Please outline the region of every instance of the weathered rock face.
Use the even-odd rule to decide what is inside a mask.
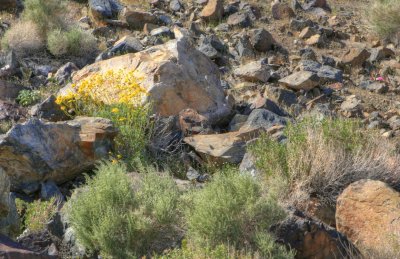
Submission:
[[[187,108],[191,108],[208,118],[211,124],[225,117],[230,111],[225,99],[224,91],[221,85],[219,72],[217,67],[212,61],[199,51],[192,47],[186,39],[183,38],[179,40],[172,40],[163,45],[156,46],[141,52],[133,54],[128,54],[92,64],[77,72],[73,77],[73,81],[77,82],[94,73],[103,72],[110,70],[131,69],[143,75],[144,79],[140,85],[145,88],[148,94],[144,102],[152,101],[155,112],[163,116],[178,115],[180,111]]]
[[[17,259],[24,259],[28,258],[33,259],[57,258],[52,256],[42,255],[38,253],[30,251],[22,247],[20,244],[16,243],[7,237],[2,235],[0,235],[0,258]]]
[[[400,241],[400,193],[394,190],[383,182],[371,180],[362,180],[352,184],[346,188],[338,198],[336,212],[336,221],[337,229],[344,234],[357,245],[373,250],[385,248],[398,245]]]
[[[207,4],[203,9],[200,15],[203,18],[209,20],[217,21],[221,19],[223,15],[224,11],[223,0],[209,0]]]
[[[276,235],[277,241],[280,243],[286,244],[296,251],[296,258],[309,259],[325,259],[348,258],[348,248],[353,248],[353,245],[341,234],[334,229],[321,223],[305,217],[302,215],[297,215],[294,213],[285,220],[272,228]],[[356,254],[356,249],[349,249],[354,251]]]
[[[13,99],[17,97],[19,92],[20,91],[24,89],[22,86],[6,81],[2,80],[0,80],[0,99],[6,100],[7,99]]]
[[[255,129],[254,130],[244,131],[239,131],[226,133],[222,134],[202,135],[197,135],[185,138],[184,141],[195,149],[203,159],[220,164],[227,163],[233,163],[237,164],[241,162],[245,154],[247,141],[249,141],[259,136],[261,129]]]
[[[75,176],[93,166],[96,160],[106,157],[108,153],[112,148],[112,141],[118,132],[110,120],[100,118],[78,117],[71,121],[54,123],[48,122],[43,122],[37,119],[32,119],[23,124],[19,124],[10,130],[7,134],[0,137],[0,166],[10,178],[11,182],[11,190],[22,190],[26,192],[36,191],[39,186],[39,182],[46,180],[52,180],[57,183],[61,183],[74,178]]]

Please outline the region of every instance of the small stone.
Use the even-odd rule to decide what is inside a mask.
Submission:
[[[236,26],[244,28],[251,26],[251,21],[248,15],[243,13],[238,13],[235,13],[229,16],[227,22],[228,25]]]
[[[275,42],[275,41],[270,33],[264,29],[256,29],[249,31],[250,41],[255,50],[262,52],[265,52],[271,49]]]
[[[296,16],[293,10],[288,4],[279,2],[275,2],[272,6],[271,9],[273,18],[277,20],[289,19]]]
[[[221,20],[224,13],[223,0],[209,0],[207,4],[203,9],[200,14],[200,18],[201,17],[207,20],[217,21]]]
[[[258,81],[266,83],[269,79],[271,75],[270,68],[261,61],[254,61],[244,65],[243,65],[235,69],[234,68],[233,74],[238,77],[250,82],[256,82]]]
[[[284,78],[278,81],[281,83],[281,84],[289,88],[296,90],[306,90],[306,91],[310,90],[319,85],[319,79],[320,79],[317,74],[312,72],[306,71],[299,71]]]
[[[354,67],[361,66],[371,55],[370,51],[369,53],[365,48],[353,48],[351,49],[345,53],[341,60],[342,64],[346,65],[350,65]]]

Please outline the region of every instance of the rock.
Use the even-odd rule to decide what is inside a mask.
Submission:
[[[263,97],[260,96],[253,101],[249,108],[251,111],[248,113],[252,113],[250,112],[255,109],[265,109],[270,111],[280,116],[285,116],[287,115],[286,112],[281,109],[275,102],[270,99]]]
[[[202,10],[200,14],[200,17],[210,21],[219,21],[221,20],[224,13],[224,11],[223,0],[209,0],[207,4]]]
[[[374,81],[376,82],[373,82],[369,83],[366,87],[367,90],[373,92],[380,94],[382,94],[387,93],[389,89],[388,85],[384,82]]]
[[[285,245],[296,251],[296,258],[315,259],[326,259],[349,258],[350,254],[350,251],[354,251],[357,256],[357,251],[352,244],[348,241],[346,237],[334,229],[320,222],[305,217],[301,213],[297,212],[298,213],[292,213],[282,222],[272,227],[272,230],[276,236],[277,242]]]
[[[267,129],[277,125],[286,125],[287,121],[287,119],[276,114],[268,110],[264,109],[254,109],[249,115],[247,120],[244,124],[240,129],[240,131],[248,131],[261,128]]]
[[[7,237],[3,235],[0,235],[0,258],[19,259],[27,259],[25,258],[34,259],[38,259],[57,258],[52,256],[42,255],[39,253],[33,252],[26,249],[21,245],[13,241]]]
[[[235,47],[237,52],[238,52],[240,58],[253,58],[255,57],[255,53],[254,52],[253,47],[248,37],[244,36],[239,38],[237,43]]]
[[[10,176],[12,190],[24,190],[27,192],[33,191],[38,188],[39,181],[47,180],[52,180],[58,183],[62,183],[66,181],[71,180],[79,174],[93,167],[97,160],[107,157],[109,151],[111,151],[113,139],[117,135],[117,130],[110,120],[100,118],[78,117],[72,121],[52,123],[54,122],[44,122],[37,119],[31,119],[25,123],[14,126],[7,134],[0,137],[0,166]]]
[[[54,122],[58,121],[69,120],[70,118],[66,113],[65,111],[61,110],[60,106],[56,103],[56,96],[52,95],[49,97],[41,103],[32,107],[30,114],[39,118],[42,119]]]
[[[297,104],[297,97],[295,93],[293,91],[285,89],[279,87],[267,86],[265,90],[264,96],[270,98],[279,104],[282,104],[288,107],[293,106],[291,105]]]
[[[140,41],[136,38],[131,36],[124,36],[119,40],[110,48],[104,52],[99,55],[96,59],[96,62],[99,61],[108,59],[118,55],[122,55],[128,53],[134,53],[142,51],[144,47]]]
[[[248,15],[244,13],[243,13],[238,12],[233,14],[228,17],[227,22],[228,25],[240,27],[245,28],[251,26],[252,23]]]
[[[319,45],[323,44],[324,40],[323,42],[323,38],[320,34],[316,34],[308,38],[305,42],[305,44],[310,46],[315,45]]]
[[[345,65],[350,65],[354,67],[360,66],[370,57],[371,53],[369,52],[364,48],[351,48],[351,49],[347,51],[344,55],[341,60],[341,63]]]
[[[317,33],[317,30],[312,27],[307,27],[303,29],[299,35],[299,38],[302,39],[307,39],[311,37]]]
[[[122,21],[126,22],[131,28],[135,29],[142,30],[144,26],[146,23],[157,24],[158,20],[156,16],[151,13],[143,11],[138,10],[134,10],[131,8],[125,8],[120,12],[119,19]]]
[[[43,255],[48,254],[48,251],[51,246],[53,242],[51,234],[46,230],[44,230],[37,232],[25,231],[22,235],[17,238],[17,242],[26,248],[37,253],[39,253]],[[51,257],[49,258],[53,258],[55,257]]]
[[[13,99],[17,98],[18,95],[20,91],[24,89],[24,87],[20,85],[9,82],[4,80],[0,80],[0,99],[3,100]]]
[[[303,5],[303,9],[305,10],[309,10],[313,8],[320,8],[330,10],[330,9],[328,5],[326,0],[307,0],[305,4]]]
[[[61,85],[65,84],[67,81],[71,79],[71,77],[72,73],[79,70],[79,69],[74,63],[70,62],[67,63],[58,69],[54,76],[55,80]]]
[[[342,82],[343,80],[343,71],[332,67],[330,66],[324,65],[326,66],[320,66],[322,67],[318,70],[317,74],[321,81],[321,83],[332,82],[332,81],[337,82]]]
[[[247,120],[248,119],[248,115],[236,114],[232,119],[229,124],[229,131],[236,131],[240,129],[244,124]]]
[[[57,202],[61,202],[65,200],[63,195],[54,181],[50,180],[46,181],[41,183],[41,187],[40,196],[41,200],[50,200],[51,198],[55,198]]]
[[[354,95],[353,95],[346,97],[345,101],[341,104],[340,108],[346,117],[349,117],[360,116],[363,108],[362,103],[362,101]]]
[[[19,215],[17,209],[15,200],[16,198],[14,193],[10,193],[9,190],[10,186],[8,186],[8,191],[5,192],[9,194],[4,196],[6,197],[5,201],[7,204],[8,209],[8,213],[6,215],[2,216],[0,214],[0,235],[3,234],[10,237],[15,237],[20,234],[21,228],[21,223]],[[8,185],[9,184],[9,180],[6,180]],[[1,179],[0,175],[0,180],[4,180],[6,179]],[[2,174],[5,175],[4,171]],[[0,206],[2,206],[1,203]],[[2,202],[1,200],[0,203]]]
[[[9,205],[10,183],[9,179],[6,173],[0,168],[0,219],[6,217],[8,214],[10,210]]]
[[[400,241],[400,193],[396,191],[383,182],[371,180],[360,180],[348,186],[340,195],[337,200],[336,219],[337,230],[344,234],[357,245],[367,249],[379,251],[389,248],[395,249],[398,245]]]
[[[371,49],[371,55],[368,60],[371,62],[378,62],[384,59],[387,59],[395,56],[395,52],[392,50],[386,47],[381,46],[376,48]]]
[[[218,68],[213,62],[202,53],[192,47],[190,43],[185,37],[179,40],[171,40],[165,44],[156,46],[134,54],[128,54],[92,64],[79,71],[74,75],[73,80],[76,83],[94,73],[103,73],[110,70],[133,69],[138,73],[145,76],[140,85],[144,87],[148,95],[143,102],[151,101],[155,112],[165,117],[172,115],[178,115],[183,109],[190,108],[207,117],[212,125],[223,119],[230,113],[230,107],[226,104],[225,95],[221,83]]]
[[[275,43],[275,41],[270,33],[264,29],[255,29],[249,31],[249,38],[251,43],[255,50],[259,51],[260,52],[265,52],[271,49],[272,47]]]
[[[18,72],[17,71],[19,64],[16,54],[12,51],[9,51],[8,53],[0,57],[0,78],[5,77],[9,77],[14,75]]]
[[[184,138],[184,142],[186,143],[195,149],[195,150],[204,160],[220,164],[229,163],[238,164],[241,162],[246,151],[246,143],[251,140],[258,137],[261,131],[260,129],[254,129],[256,130],[244,131],[239,130],[239,131],[220,134],[204,135],[196,135]]]
[[[255,158],[251,153],[247,152],[244,156],[239,168],[240,173],[249,174],[254,177],[258,177],[260,173],[259,170],[257,170],[255,162]]]
[[[167,37],[172,38],[174,35],[172,31],[167,27],[166,26],[162,26],[151,30],[150,34],[151,36],[160,37]]]
[[[201,134],[206,134],[211,132],[212,131],[210,127],[209,123],[206,117],[199,114],[194,110],[192,109],[184,109],[186,110],[182,110],[179,114],[179,123],[181,131],[186,135]]]
[[[394,116],[392,116],[388,121],[389,125],[392,130],[399,130],[400,128],[400,116],[396,115]]]
[[[0,0],[0,10],[4,10],[15,9],[17,6],[17,0]]]
[[[308,47],[308,48],[301,49],[299,52],[300,55],[302,60],[309,60],[317,62],[317,58],[316,54],[313,49]]]
[[[180,0],[171,0],[169,5],[169,9],[174,12],[175,12],[179,11],[182,7],[180,2],[178,1]]]
[[[92,17],[97,21],[102,21],[106,19],[110,19],[117,15],[119,11],[123,10],[122,9],[122,6],[115,0],[90,0],[88,1],[89,5],[89,10]]]
[[[281,83],[281,84],[289,88],[296,90],[307,90],[307,91],[312,89],[319,85],[319,79],[318,75],[312,72],[306,71],[299,71],[284,78],[278,81]]]
[[[267,64],[266,66],[263,61],[254,61],[247,64],[241,66],[235,69],[234,69],[233,73],[235,76],[243,79],[250,82],[258,82],[258,81],[266,83],[269,79],[271,75],[271,73],[270,69]]]
[[[273,18],[277,20],[288,19],[295,17],[295,14],[293,10],[288,4],[279,2],[280,1],[276,1],[272,6],[271,9]]]
[[[301,20],[296,19],[292,19],[290,22],[289,27],[291,30],[300,31],[307,27],[312,27],[314,26],[314,22],[313,21],[309,19],[305,20],[301,19]]]
[[[17,122],[26,118],[27,116],[26,109],[25,109],[10,101],[6,101],[0,100],[0,121],[4,121],[2,122],[8,121],[13,122]],[[4,133],[6,132],[1,132]]]

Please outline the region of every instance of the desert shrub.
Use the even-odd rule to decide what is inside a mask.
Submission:
[[[38,102],[41,100],[41,95],[40,91],[34,90],[21,90],[18,95],[16,99],[17,102],[23,106],[29,106]]]
[[[97,50],[97,45],[96,38],[88,32],[76,27],[72,27],[70,30],[64,31],[59,29],[53,30],[48,33],[47,40],[47,45],[50,52],[57,57],[69,55],[76,56],[87,56],[93,53]]]
[[[273,258],[291,258],[291,253],[275,244],[267,231],[270,225],[282,219],[285,215],[284,211],[279,206],[275,198],[266,194],[260,185],[251,176],[240,174],[235,169],[229,169],[216,175],[211,182],[206,185],[202,190],[197,191],[192,194],[190,204],[185,214],[188,227],[188,238],[201,247],[210,247],[213,249],[221,244],[230,245],[240,250],[247,248],[251,251],[261,253],[262,257]]]
[[[17,210],[23,222],[23,227],[33,232],[38,232],[44,229],[47,223],[50,221],[57,211],[57,204],[54,198],[47,201],[36,200],[32,202],[26,202],[20,199],[16,199],[16,204]]]
[[[17,55],[22,56],[26,56],[38,52],[44,48],[44,42],[40,34],[40,31],[37,26],[33,22],[27,21],[23,21],[15,24],[7,31],[2,39],[1,44],[2,42],[2,48],[8,50],[13,50]]]
[[[173,233],[172,229],[177,219],[176,209],[179,195],[176,185],[168,175],[162,176],[150,171],[135,181],[135,186],[126,172],[126,168],[123,164],[107,162],[99,165],[94,178],[87,178],[87,185],[78,190],[77,194],[68,201],[67,210],[68,218],[80,243],[90,251],[100,251],[105,257],[124,258],[129,258],[142,255],[152,250],[152,244],[156,241],[158,236],[162,234],[164,239],[168,237],[164,233]]]
[[[24,3],[25,8],[22,14],[23,18],[36,24],[44,38],[50,30],[63,27],[65,22],[64,20],[64,16],[66,12],[66,6],[64,0],[25,0]]]
[[[3,120],[1,121],[0,122],[0,134],[4,134],[8,132],[12,127],[13,125],[12,121],[8,120]]]
[[[371,179],[384,181],[399,189],[400,164],[399,155],[395,153],[395,147],[387,140],[380,138],[375,132],[364,130],[358,121],[343,119],[325,119],[321,121],[310,118],[295,124],[288,125],[285,133],[287,137],[287,144],[279,144],[265,135],[250,148],[250,152],[255,156],[257,168],[263,173],[263,177],[282,199],[291,203],[301,204],[311,197],[318,197],[321,202],[334,207],[338,195],[351,183],[361,179]]]
[[[77,115],[87,115],[107,118],[113,121],[120,131],[116,139],[116,155],[120,155],[130,167],[135,167],[136,160],[145,157],[145,149],[151,135],[152,127],[152,123],[149,119],[151,109],[151,105],[141,105],[141,98],[145,95],[145,91],[140,85],[140,78],[136,77],[133,71],[121,71],[111,71],[101,74],[96,74],[73,86],[74,90],[63,96],[59,96],[56,101],[65,111],[72,111]]]
[[[368,7],[367,12],[368,16],[367,16],[374,30],[380,35],[384,37],[388,37],[389,36],[400,32],[400,2],[397,0],[374,0],[372,5]]]

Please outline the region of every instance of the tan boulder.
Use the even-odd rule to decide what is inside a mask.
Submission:
[[[199,51],[198,51],[184,38],[178,40],[171,40],[165,44],[156,46],[134,54],[128,54],[95,63],[86,67],[79,71],[74,75],[73,80],[76,83],[95,73],[102,73],[111,70],[120,70],[122,69],[133,70],[144,78],[140,83],[147,93],[142,102],[152,101],[154,111],[162,116],[178,115],[183,109],[190,108],[195,110],[200,114],[206,116],[212,123],[225,117],[230,111],[225,99],[225,95],[220,82],[220,75],[217,66],[207,57]],[[66,93],[66,88],[61,92]]]
[[[360,180],[348,186],[338,198],[336,212],[336,224],[338,231],[346,235],[350,240],[361,248],[365,248],[373,250],[381,250],[385,248],[398,246],[400,242],[400,193],[396,191],[383,182],[371,180]]]
[[[296,90],[307,90],[307,91],[312,89],[319,85],[320,80],[317,74],[307,71],[299,71],[279,80],[279,83],[289,88]]]
[[[118,18],[122,21],[127,23],[130,27],[134,29],[143,30],[144,26],[146,23],[153,24],[157,24],[158,20],[156,16],[151,13],[144,11],[139,10],[130,8],[124,8],[120,13]]]
[[[217,21],[221,20],[224,12],[223,0],[209,0],[207,4],[203,9],[200,14],[201,17],[207,20],[210,20]]]

